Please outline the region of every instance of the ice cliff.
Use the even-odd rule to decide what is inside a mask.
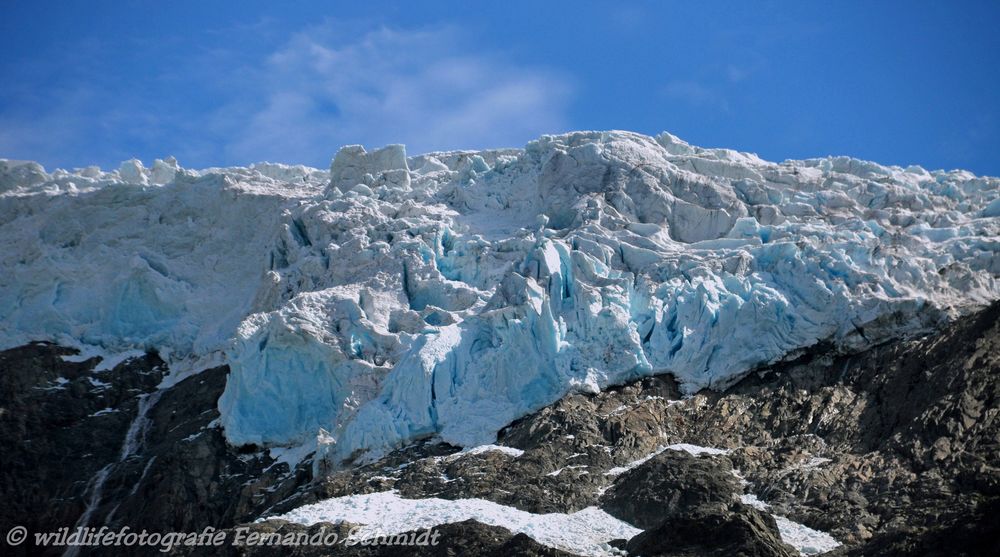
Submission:
[[[397,145],[370,152],[356,145],[339,150],[329,171],[273,164],[194,171],[160,159],[149,169],[133,159],[111,173],[95,168],[47,173],[38,164],[0,160],[0,342],[5,348],[39,338],[112,350],[156,349],[178,368],[223,360],[232,368],[220,406],[226,436],[233,444],[288,445],[317,441],[329,462],[371,457],[425,435],[468,447],[491,442],[499,427],[574,390],[595,390],[643,375],[673,373],[688,391],[730,384],[755,367],[781,359],[823,341],[850,348],[930,325],[1000,296],[1000,180],[963,172],[890,167],[843,157],[772,163],[747,153],[694,147],[667,133],[654,138],[626,132],[584,132],[539,138],[520,150],[434,153],[410,157]]]

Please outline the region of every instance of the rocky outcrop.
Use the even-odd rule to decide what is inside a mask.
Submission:
[[[904,557],[964,557],[996,555],[1000,538],[1000,522],[996,519],[1000,511],[1000,498],[993,497],[979,505],[973,512],[949,516],[942,525],[912,530],[900,529],[876,535],[866,544],[838,552],[838,557],[845,555],[853,557],[860,557],[868,555],[890,555]]]
[[[643,529],[655,528],[667,519],[704,505],[714,504],[723,506],[737,498],[742,490],[727,459],[694,456],[682,451],[665,451],[643,464],[619,476],[610,490],[601,498],[601,506],[611,514]]]
[[[781,540],[774,518],[767,514],[739,503],[729,504],[708,504],[692,508],[670,515],[657,526],[651,528],[631,539],[626,546],[630,555],[650,557],[793,557],[798,553]]]

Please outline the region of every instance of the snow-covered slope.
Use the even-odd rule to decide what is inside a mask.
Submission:
[[[48,174],[36,164],[0,161],[0,329],[3,347],[38,339],[95,345],[114,352],[139,347],[159,350],[177,368],[223,358],[233,369],[220,405],[227,437],[234,444],[288,445],[319,440],[322,452],[334,462],[378,453],[428,434],[465,447],[491,442],[500,427],[574,389],[594,390],[642,375],[673,372],[687,391],[728,385],[751,369],[822,341],[858,346],[931,324],[1000,296],[1000,181],[960,171],[930,172],[838,157],[772,164],[747,153],[693,147],[668,134],[653,138],[626,132],[584,132],[539,138],[521,150],[436,153],[407,158],[401,145],[370,152],[347,146],[334,159],[330,172],[272,164],[191,172],[169,159],[146,169],[132,160],[113,173],[92,169]]]

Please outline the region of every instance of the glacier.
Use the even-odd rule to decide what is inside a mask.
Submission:
[[[170,157],[147,167],[134,159],[109,172],[96,167],[48,172],[35,162],[0,161],[0,347],[45,340],[102,351],[156,350],[175,369],[195,370],[223,362],[232,370],[218,408],[229,443],[281,448],[315,443],[322,461],[334,466],[374,459],[389,450],[431,435],[464,448],[490,444],[502,426],[573,391],[594,391],[646,375],[672,373],[686,392],[726,387],[755,369],[825,342],[849,350],[928,328],[1000,297],[1000,180],[960,171],[930,171],[835,157],[773,163],[748,153],[692,146],[667,132],[655,137],[614,130],[543,136],[520,149],[441,152],[408,157],[402,144],[367,152],[362,146],[342,147],[327,170],[270,163],[231,168],[187,169]]]

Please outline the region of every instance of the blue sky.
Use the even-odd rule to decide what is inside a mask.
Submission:
[[[410,154],[440,149],[520,146],[539,135],[577,129],[626,129],[651,134],[667,130],[697,145],[734,147],[774,160],[843,154],[890,164],[969,169],[978,174],[1000,174],[1000,2],[756,2],[743,4],[703,2],[433,2],[128,2],[84,1],[53,2],[6,0],[0,24],[0,157],[38,160],[48,168],[98,164],[108,169],[133,156],[147,162],[174,154],[185,167],[200,167],[270,160],[326,167],[340,144],[406,143]]]

